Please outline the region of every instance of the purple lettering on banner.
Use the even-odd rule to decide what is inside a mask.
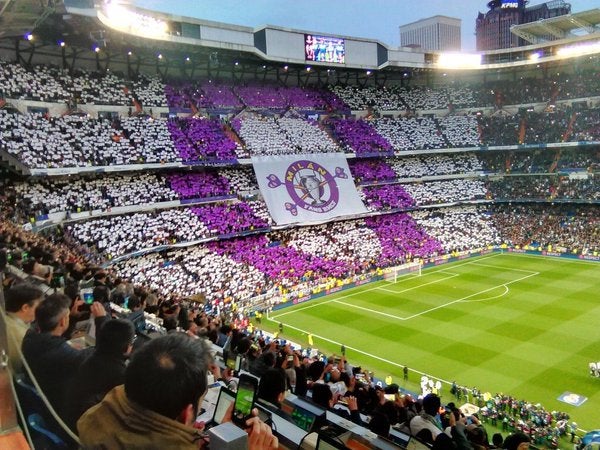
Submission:
[[[581,259],[595,261],[600,261],[600,256],[592,255],[579,255],[580,260]]]
[[[360,280],[359,280],[355,282],[355,286],[358,286],[366,284],[370,282],[371,280],[371,278],[366,278],[368,279]]]
[[[293,300],[293,304],[298,304],[302,303],[311,299],[313,297],[310,295],[306,295]]]
[[[326,290],[326,295],[332,294],[333,293],[338,292],[342,290],[342,288],[343,287],[340,286],[336,287]]]

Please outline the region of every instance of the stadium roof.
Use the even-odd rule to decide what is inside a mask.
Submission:
[[[56,8],[54,2],[46,0],[0,0],[0,37],[15,36],[20,36],[34,29],[51,14],[54,13]]]
[[[548,41],[547,36],[552,36],[557,39],[564,39],[584,35],[590,35],[597,34],[600,38],[600,8],[596,8],[591,10],[544,19],[529,23],[511,26],[511,32],[533,44],[542,43]]]

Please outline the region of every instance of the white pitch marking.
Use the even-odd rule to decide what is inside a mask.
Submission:
[[[459,274],[452,274],[451,276],[447,277],[441,279],[426,283],[423,283],[413,287],[404,289],[399,291],[381,287],[375,288],[377,289],[395,294],[399,294],[419,288],[428,285],[437,283],[459,276]],[[445,272],[441,272],[441,271],[438,273],[447,273]]]
[[[329,303],[335,299],[330,300],[322,301],[286,312],[272,316],[270,317],[273,319],[297,312]],[[368,288],[370,289],[360,290],[355,291],[357,292],[351,293],[340,297],[334,300],[337,300],[368,292],[373,290],[380,289],[379,287]],[[499,256],[502,253],[494,253],[487,256],[485,256],[478,259],[478,261],[487,259]],[[433,273],[442,272],[447,268],[443,267],[436,270],[427,271],[429,273]],[[453,268],[462,266],[471,263],[469,262],[466,262],[458,264],[452,266]]]
[[[484,299],[468,300],[462,302],[466,303],[470,303],[481,302],[492,300],[503,297],[507,294],[510,290],[508,286],[504,284],[505,285],[502,285],[505,289],[503,293],[500,294],[493,297],[483,298]],[[497,286],[500,287],[502,286]]]
[[[531,274],[512,281],[495,286],[473,294],[467,296],[460,299],[449,302],[445,304],[434,307],[421,312],[405,318],[404,320],[408,320],[438,309],[466,300],[475,296],[492,290],[502,286],[506,286],[523,280],[537,275],[540,273],[536,272]]]
[[[480,263],[476,261],[474,261],[470,264],[474,265],[484,267],[494,268],[504,270],[516,271],[526,273],[536,273],[533,271],[528,270],[499,266]]]
[[[386,363],[400,368],[404,368],[404,365],[378,356],[361,350],[351,346],[346,345],[345,348],[369,357]],[[294,329],[305,334],[311,334],[312,336],[331,343],[337,345],[342,345],[342,343],[333,340],[313,333],[309,331],[301,329],[297,327],[284,323],[285,327],[289,328]],[[451,382],[421,371],[417,370],[411,368],[410,370],[420,375],[426,375],[449,385],[451,384]]]

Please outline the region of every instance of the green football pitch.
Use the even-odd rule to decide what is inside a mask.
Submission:
[[[390,375],[401,386],[416,390],[421,374],[450,383],[455,380],[458,384],[494,394],[500,392],[534,403],[540,403],[548,410],[568,412],[583,430],[600,429],[600,379],[590,377],[588,363],[600,360],[600,264],[581,260],[557,259],[517,254],[494,253],[488,255],[423,270],[421,276],[409,275],[398,278],[396,283],[382,281],[272,312],[266,328],[275,329],[279,321],[285,326],[282,336],[306,346],[308,333],[312,334],[315,347],[326,353],[340,353],[341,344],[345,345],[349,362],[375,372],[375,376],[382,379]],[[557,399],[566,391],[587,398],[580,406],[574,406]],[[409,383],[402,382],[402,367],[409,366]],[[449,384],[442,387],[442,397],[450,402]]]

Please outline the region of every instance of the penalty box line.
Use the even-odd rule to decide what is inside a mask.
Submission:
[[[363,290],[359,290],[355,292],[344,295],[335,299],[331,299],[314,303],[315,304],[311,304],[285,312],[271,316],[270,318],[274,319],[298,312],[327,304],[342,299],[347,298],[367,292],[379,289],[382,287],[377,286],[367,289]],[[428,272],[428,274],[439,273],[437,272],[446,273],[447,267],[441,267],[437,270]],[[500,253],[495,253],[478,259],[478,261],[492,258],[496,257],[500,255]],[[452,268],[463,266],[467,264],[470,264],[474,261],[467,261],[462,263],[453,265]],[[398,292],[394,291],[396,293]]]
[[[338,300],[333,300],[331,301],[349,307],[365,311],[375,315],[379,315],[398,320],[403,321],[409,320],[436,310],[447,307],[453,304],[465,301],[478,295],[503,287],[508,290],[508,285],[512,284],[537,275],[539,274],[539,272],[535,272],[517,279],[498,285],[493,286],[489,288],[452,301],[428,309],[412,315],[405,317],[400,316],[349,303]]]

